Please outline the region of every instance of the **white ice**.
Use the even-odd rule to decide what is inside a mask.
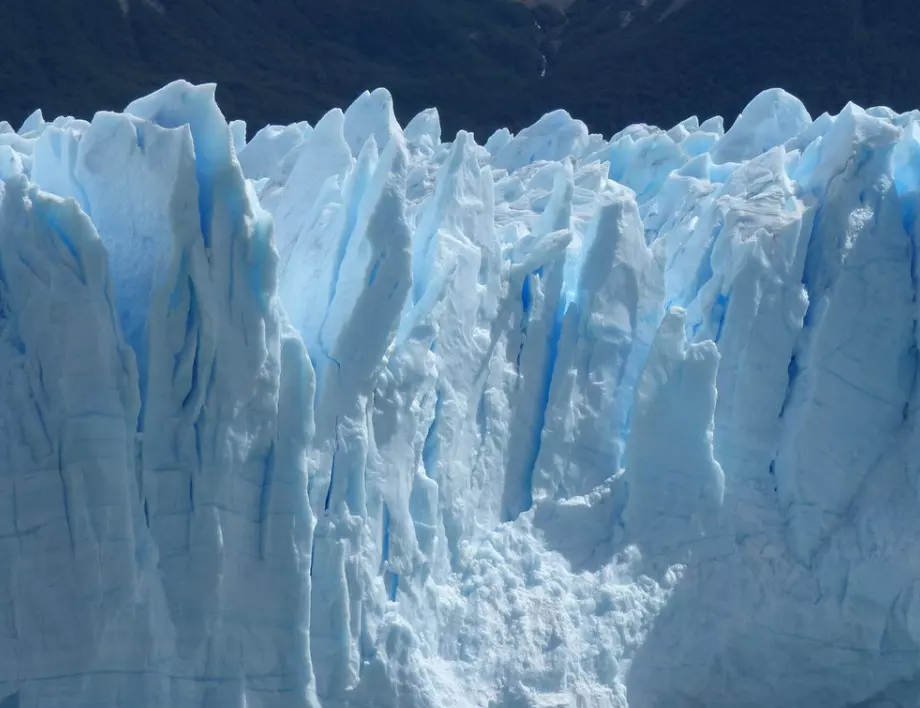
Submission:
[[[114,113],[48,122],[36,111],[18,131],[0,122],[0,708],[562,708],[920,707],[920,422],[917,243],[920,208],[920,114],[853,107],[813,120],[799,101],[779,89],[762,93],[725,132],[721,119],[688,119],[666,131],[638,124],[607,140],[559,110],[518,134],[497,131],[482,148],[464,131],[444,143],[436,110],[425,111],[401,129],[389,93],[378,89],[315,123],[265,127],[246,141],[246,125],[224,120],[212,87],[177,82]]]

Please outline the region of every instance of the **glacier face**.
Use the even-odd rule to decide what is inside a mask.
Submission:
[[[516,136],[501,130],[480,147],[464,132],[443,143],[436,111],[423,112],[402,129],[381,89],[311,125],[264,128],[247,143],[244,125],[224,121],[210,87],[177,82],[125,108],[87,121],[33,115],[18,132],[0,123],[0,524],[0,707],[301,708],[308,706],[441,707],[919,706],[920,687],[920,495],[916,238],[920,200],[920,115],[854,107],[813,120],[796,99],[776,89],[759,95],[727,132],[719,119],[686,121],[668,131],[634,125],[607,141],[559,110]]]

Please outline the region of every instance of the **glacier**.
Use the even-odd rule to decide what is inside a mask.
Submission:
[[[607,140],[560,110],[515,135],[503,129],[480,145],[465,131],[445,142],[435,109],[401,127],[382,88],[311,124],[265,127],[247,140],[246,125],[223,118],[212,86],[177,82],[93,121],[33,114],[20,129],[0,128],[0,708],[473,708],[919,707],[920,688],[920,395],[918,391],[918,214],[920,210],[920,114],[849,106],[813,119],[799,100],[777,88],[758,95],[727,131],[721,118],[687,120],[668,130],[635,124]]]

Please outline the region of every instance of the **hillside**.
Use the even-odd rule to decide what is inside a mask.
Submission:
[[[144,2],[134,2],[125,16],[115,0],[99,0],[88,13],[84,1],[54,0],[51,4],[5,3],[0,18],[0,115],[16,123],[40,104],[46,112],[88,115],[101,108],[122,108],[132,98],[179,76],[194,82],[218,81],[220,102],[228,116],[244,118],[253,125],[316,118],[331,107],[350,103],[362,89],[385,85],[395,94],[403,118],[433,104],[440,107],[453,130],[462,125],[481,130],[504,123],[521,124],[519,93],[539,68],[539,32],[528,9],[518,4],[491,0],[400,0],[398,13],[389,0],[337,0],[333,4],[311,0],[161,0],[162,13]]]
[[[813,113],[838,109],[848,100],[903,109],[920,105],[920,20],[913,0],[777,0],[740,3],[723,0],[696,0],[686,4],[629,0],[578,0],[565,12],[498,0],[340,0],[334,3],[304,0],[133,0],[126,14],[117,0],[98,0],[90,13],[78,0],[54,0],[49,4],[7,2],[0,12],[0,116],[16,124],[39,104],[48,112],[88,116],[98,109],[120,109],[132,98],[179,76],[195,82],[218,81],[220,102],[227,116],[245,119],[251,127],[317,117],[330,107],[346,105],[363,89],[386,85],[393,93],[403,121],[423,107],[438,106],[446,136],[462,127],[474,131],[482,141],[498,126],[522,127],[547,110],[561,106],[605,134],[635,120],[668,125],[693,113],[725,115],[730,121],[757,90],[779,84],[801,97]]]
[[[662,0],[623,29],[618,29],[624,2],[586,0],[572,5],[558,54],[550,59],[548,72],[540,93],[540,105],[558,103],[599,131],[608,132],[634,121],[671,125],[689,115],[721,114],[731,121],[757,91],[779,85],[802,99],[813,115],[826,111],[836,112],[850,100],[862,105],[887,105],[900,111],[920,107],[920,17],[915,0],[755,0],[747,3],[722,0],[694,0],[659,22],[666,3]]]

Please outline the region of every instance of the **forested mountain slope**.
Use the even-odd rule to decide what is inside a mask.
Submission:
[[[393,94],[403,121],[425,106],[438,106],[446,136],[461,128],[474,131],[481,142],[498,126],[522,127],[544,112],[562,106],[604,134],[635,121],[669,125],[691,114],[722,114],[730,121],[761,88],[778,85],[801,97],[813,114],[837,110],[848,100],[903,109],[920,105],[920,17],[914,0],[759,0],[752,2],[701,0],[681,4],[627,0],[577,0],[564,14],[548,6],[532,8],[505,0],[242,0],[132,0],[127,14],[117,0],[32,2],[7,0],[0,10],[0,116],[16,124],[39,104],[48,112],[89,116],[98,109],[120,109],[133,97],[177,77],[219,83],[219,100],[228,117],[245,119],[253,127],[308,118],[314,120],[331,107],[346,105],[363,89],[386,85]]]

